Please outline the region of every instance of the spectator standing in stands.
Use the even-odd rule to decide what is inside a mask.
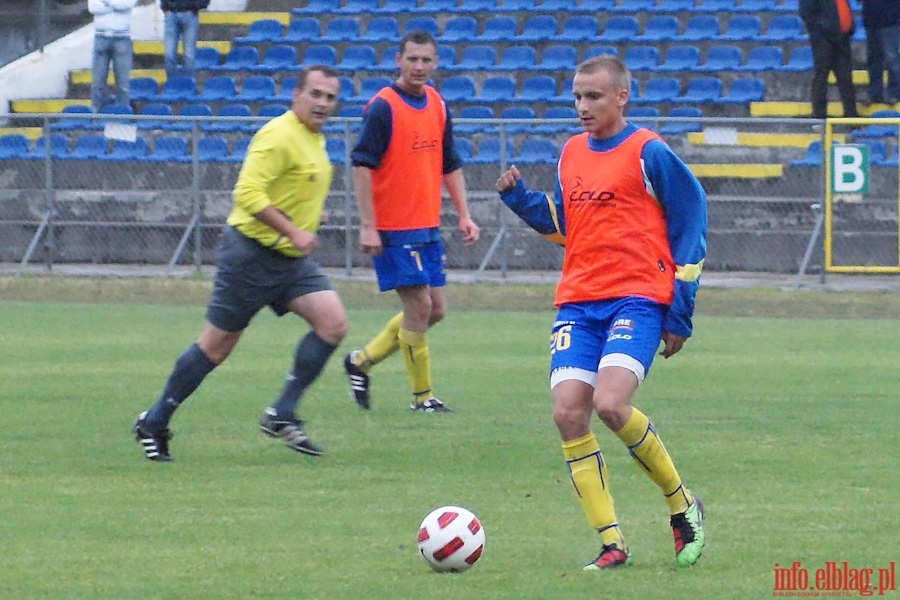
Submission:
[[[866,32],[867,68],[869,77],[868,94],[868,102],[894,104],[900,101],[900,3],[896,0],[862,0],[862,19]],[[887,88],[885,89],[883,78],[885,70],[888,74]]]
[[[192,77],[195,73],[194,64],[199,28],[199,11],[207,8],[211,0],[161,0],[161,7],[164,13],[164,67],[168,78],[174,76],[178,68],[177,47],[180,37],[182,44],[183,74]]]
[[[813,118],[824,119],[827,115],[827,87],[829,72],[834,72],[843,108],[843,117],[857,117],[855,89],[852,79],[852,56],[850,40],[854,32],[853,16],[847,0],[799,0],[799,13],[806,26],[809,36],[813,59],[813,76],[811,88],[811,95]]]
[[[132,11],[138,0],[89,0],[88,5],[89,12],[93,15],[95,31],[92,60],[92,75],[91,96],[92,110],[99,113],[107,103],[107,81],[110,64],[112,64],[115,86],[116,104],[128,104],[130,99],[130,78],[133,56],[131,34]]]

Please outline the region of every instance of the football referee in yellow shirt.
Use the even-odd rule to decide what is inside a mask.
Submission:
[[[171,435],[168,424],[175,410],[194,392],[207,375],[227,358],[253,317],[267,305],[279,316],[292,312],[306,321],[312,329],[298,343],[292,366],[279,397],[264,412],[259,425],[264,433],[282,440],[292,449],[308,455],[319,455],[323,451],[310,440],[294,412],[304,391],[318,376],[332,353],[347,333],[347,320],[339,297],[310,255],[318,248],[317,230],[333,174],[320,129],[335,109],[339,88],[337,73],[329,67],[315,66],[300,71],[290,110],[266,123],[253,137],[234,189],[234,208],[228,218],[217,253],[217,271],[204,325],[197,340],[180,355],[157,402],[136,418],[132,430],[149,460],[172,461],[168,446]]]

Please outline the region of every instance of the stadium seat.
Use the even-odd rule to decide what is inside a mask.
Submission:
[[[656,70],[659,65],[659,52],[657,48],[653,46],[631,46],[626,49],[624,57],[624,62],[627,68],[632,72],[643,71],[651,71]]]
[[[396,42],[399,38],[399,24],[396,18],[392,16],[379,16],[368,19],[365,33],[359,38],[358,42],[368,43],[387,42]]]
[[[513,164],[521,165],[542,164],[555,164],[557,157],[557,150],[556,145],[552,139],[541,137],[528,137],[523,142],[519,151],[512,159]]]
[[[146,138],[142,136],[137,136],[134,142],[119,140],[115,140],[111,153],[103,155],[103,159],[115,162],[138,161],[142,161],[147,159],[149,152],[149,147]]]
[[[706,61],[695,69],[696,71],[715,73],[723,71],[732,71],[736,70],[740,67],[742,59],[741,51],[737,46],[723,45],[717,45],[710,48],[707,54]]]
[[[896,169],[900,166],[900,153],[898,153],[898,146],[894,145],[890,155],[876,161],[872,161],[872,164],[877,167],[886,167]]]
[[[754,77],[733,79],[725,96],[713,101],[718,104],[747,104],[764,100],[765,90],[765,85],[762,79]]]
[[[351,97],[346,100],[349,103],[356,103],[365,104],[379,91],[383,88],[391,85],[392,81],[389,77],[376,76],[363,80],[358,94]]]
[[[700,4],[693,10],[696,12],[724,13],[728,14],[736,12],[737,8],[738,0],[701,0]]]
[[[331,120],[323,126],[322,131],[325,133],[345,133],[348,129],[349,124],[349,132],[358,132],[361,128],[361,122],[352,123],[338,122]],[[343,118],[361,118],[364,106],[357,104],[355,105],[346,105],[341,107],[337,112],[336,117]]]
[[[438,65],[453,65],[456,61],[456,47],[452,45],[446,44],[438,45],[437,52]],[[396,63],[394,68],[396,71]]]
[[[662,125],[659,130],[659,133],[665,135],[675,135],[693,132],[698,132],[702,130],[702,124],[698,121],[693,122],[669,122]],[[673,118],[702,118],[702,111],[696,107],[684,106],[686,107],[677,107],[670,110],[667,116]]]
[[[302,68],[314,65],[336,66],[337,58],[337,53],[335,47],[328,45],[312,45],[306,47],[302,59],[297,68]]]
[[[607,45],[602,45],[594,46],[592,45],[585,49],[584,52],[583,60],[586,60],[595,56],[609,55],[610,56],[618,57],[618,51],[616,47]]]
[[[273,73],[281,71],[290,71],[297,68],[296,64],[297,58],[296,51],[293,46],[279,44],[268,47],[263,56],[261,63],[254,68],[254,70],[269,73]]]
[[[360,23],[358,18],[354,17],[338,17],[329,21],[326,26],[324,32],[317,41],[330,43],[356,41],[360,36]]]
[[[666,53],[665,58],[656,70],[662,72],[689,72],[698,69],[700,58],[700,51],[697,46],[687,45],[670,47]]]
[[[343,137],[326,137],[326,152],[331,163],[336,164],[344,164],[346,157],[346,143]]]
[[[532,71],[536,69],[536,50],[531,46],[507,46],[503,51],[499,62],[494,66],[494,70],[515,71]]]
[[[558,25],[556,17],[547,15],[539,15],[528,17],[524,22],[522,32],[514,40],[518,42],[542,42],[546,40],[554,39],[557,35]]]
[[[655,104],[667,102],[671,102],[680,94],[680,84],[678,79],[670,77],[658,77],[648,80],[645,86],[643,94],[637,97],[631,97],[632,102],[643,104]]]
[[[213,162],[222,161],[227,157],[228,151],[227,142],[225,138],[218,136],[206,136],[199,139],[197,143],[197,157],[200,162]]]
[[[0,160],[19,159],[26,158],[29,152],[29,141],[27,137],[21,134],[12,133],[0,136]]]
[[[397,70],[397,66],[395,57],[399,50],[399,46],[390,46],[381,51],[380,60],[370,68],[371,71],[380,72],[391,72]],[[442,48],[447,48],[455,55],[455,50],[452,46],[446,45],[438,45],[439,66],[443,70],[452,65],[455,60],[449,62],[445,62],[441,55]]]
[[[384,4],[372,11],[372,14],[383,14],[393,16],[401,14],[414,12],[418,7],[417,0],[385,0]]]
[[[488,18],[485,22],[482,33],[476,37],[473,41],[477,43],[492,43],[512,40],[517,36],[518,28],[516,19],[508,16],[496,16]]]
[[[488,123],[461,123],[454,118],[453,129],[454,134],[465,135],[471,135],[481,133],[496,133],[496,126]],[[491,108],[484,106],[464,106],[460,111],[458,115],[459,119],[494,119],[494,113]]]
[[[690,13],[694,11],[695,5],[695,0],[664,0],[664,1],[650,8],[648,12],[657,13],[663,12],[668,13]]]
[[[799,13],[799,0],[781,0],[781,2],[771,9],[774,12],[779,12],[795,14]]]
[[[613,11],[617,6],[617,0],[582,0],[580,3],[568,9],[572,12],[581,12],[593,14],[595,15]],[[561,0],[545,0],[544,5],[548,2],[552,5],[559,7],[565,3]]]
[[[531,107],[521,106],[514,106],[505,108],[501,111],[500,118],[508,120],[526,120],[533,121],[535,118],[535,111]],[[536,126],[530,122],[524,124],[508,123],[504,124],[505,129],[507,134],[511,135],[528,133]]]
[[[68,160],[92,160],[104,158],[107,152],[108,141],[103,135],[97,134],[87,134],[76,139],[72,151],[68,154],[61,158]]]
[[[196,81],[194,77],[184,76],[174,76],[167,79],[163,85],[161,92],[151,100],[158,102],[168,102],[191,101],[195,99],[196,95]]]
[[[673,40],[677,42],[692,42],[707,41],[717,39],[720,34],[720,25],[717,17],[710,15],[697,15],[688,18],[685,24],[684,31]]]
[[[238,46],[232,48],[226,55],[224,61],[215,70],[219,71],[234,72],[249,70],[253,70],[259,62],[259,54],[258,49],[254,46]]]
[[[51,124],[51,129],[58,131],[68,131],[80,129],[93,129],[93,123],[91,119],[85,118],[62,118],[58,121]],[[86,105],[69,105],[62,108],[60,115],[70,115],[74,114],[91,115],[92,111],[90,107]]]
[[[201,103],[196,103],[183,106],[180,112],[180,116],[185,117],[212,117],[212,111],[209,105]],[[174,131],[191,131],[194,122],[190,120],[179,120],[171,123],[165,128]]]
[[[115,118],[118,117],[134,115],[133,107],[129,104],[111,104],[103,107],[99,114],[100,118],[95,122],[95,129],[103,129],[107,124],[116,123],[121,123],[134,124],[134,120],[125,118]]]
[[[412,13],[424,13],[428,14],[447,13],[455,12],[458,5],[456,0],[430,0],[425,4],[418,6],[411,10]]]
[[[779,0],[742,0],[740,4],[732,10],[739,12],[744,12],[756,14],[763,12],[771,12],[777,9]]]
[[[275,42],[281,44],[297,44],[315,42],[321,37],[321,31],[319,19],[310,17],[301,17],[290,22],[282,37],[278,38]]]
[[[575,11],[580,8],[580,5],[573,6],[572,0],[541,0],[540,4],[535,7],[536,12],[560,14],[568,14]]]
[[[291,9],[291,15],[318,15],[333,14],[340,9],[341,4],[341,0],[307,0],[306,6]]]
[[[200,124],[200,129],[205,132],[230,133],[243,131],[247,123],[235,120],[225,120],[220,118],[235,117],[251,117],[252,113],[248,105],[244,104],[228,104],[221,107],[216,115],[217,119],[213,121]]]
[[[759,72],[773,70],[778,70],[782,67],[783,53],[781,46],[754,46],[748,51],[747,62],[734,69],[734,70],[744,72]]]
[[[424,30],[437,39],[439,36],[439,26],[437,20],[433,17],[413,17],[406,22],[404,29],[404,33],[408,33],[414,30]]]
[[[869,159],[870,163],[876,165],[885,163],[886,159],[886,146],[884,141],[868,139],[857,140],[869,147]]]
[[[693,104],[715,102],[721,99],[722,95],[722,81],[717,77],[699,77],[688,82],[684,94],[673,99],[672,102],[680,104]]]
[[[473,155],[470,161],[471,164],[491,164],[501,162],[500,149],[501,151],[500,138],[491,136],[483,138],[478,145],[477,153]],[[514,155],[514,148],[511,140],[507,138],[505,146],[505,162],[508,163]]]
[[[573,65],[577,64],[577,55],[575,47],[571,45],[552,45],[545,48],[540,62],[536,65],[536,69],[542,71],[571,70]]]
[[[345,2],[341,7],[334,11],[335,14],[350,15],[363,15],[370,14],[378,9],[379,0],[345,0]]]
[[[243,83],[240,92],[233,98],[239,102],[251,102],[272,99],[275,95],[275,81],[271,76],[263,75],[255,75],[246,78]]]
[[[152,152],[148,155],[147,160],[151,162],[188,162],[192,159],[188,153],[188,148],[186,139],[180,136],[163,136],[155,140]]]
[[[659,42],[666,42],[674,40],[679,34],[680,27],[678,19],[675,16],[667,15],[665,16],[655,16],[647,19],[643,33],[635,40],[642,43]]]
[[[157,82],[154,78],[148,77],[136,77],[130,79],[130,100],[143,101],[149,100],[157,96],[159,90]]]
[[[613,13],[627,13],[631,14],[641,12],[651,12],[655,6],[656,2],[655,0],[621,0],[618,4],[607,10]]]
[[[69,139],[66,135],[59,133],[53,133],[49,135],[49,151],[51,158],[60,159],[69,153]],[[33,150],[28,153],[28,158],[37,160],[46,158],[48,143],[47,145],[48,135],[42,135],[36,141]]]
[[[638,37],[638,22],[634,17],[626,16],[615,16],[607,19],[602,32],[595,40],[600,43],[616,43],[633,40]],[[558,39],[566,41],[561,35]]]
[[[488,70],[493,68],[496,62],[496,51],[493,46],[481,45],[471,45],[463,48],[461,53],[459,62],[453,65],[450,70],[455,71],[475,71]]]
[[[758,16],[741,15],[729,18],[725,26],[724,32],[719,36],[718,40],[731,42],[738,41],[758,40],[761,29],[761,22]]]
[[[353,79],[347,76],[339,76],[339,87],[338,100],[343,103],[346,102],[355,95],[355,89]]]
[[[228,101],[232,100],[236,94],[236,83],[232,76],[225,75],[211,77],[204,82],[203,89],[196,96],[195,100],[203,102]]]
[[[162,103],[149,103],[142,106],[139,114],[142,116],[170,116],[173,115],[171,105]],[[164,129],[172,121],[156,119],[143,119],[136,122],[137,129],[144,130]]]
[[[873,125],[869,125],[860,129],[853,130],[851,134],[855,137],[869,138],[894,137],[898,137],[898,126],[894,124],[881,125],[877,124]],[[893,110],[878,110],[872,112],[868,117],[872,119],[882,119],[889,118],[893,119],[900,118],[900,112]]]
[[[219,65],[221,61],[221,54],[217,48],[205,46],[196,47],[195,58],[195,71],[208,70],[215,70]]]
[[[573,108],[568,106],[549,106],[543,113],[541,117],[542,121],[533,129],[534,133],[542,135],[551,135],[565,133],[573,133],[579,131],[578,120],[577,114]],[[552,119],[565,119],[567,123],[553,123],[543,122]]]
[[[296,86],[297,76],[288,76],[281,81],[278,93],[271,99],[274,101],[282,101],[291,102],[293,98],[293,90]]]
[[[771,42],[800,41],[806,40],[807,36],[804,32],[804,24],[798,15],[780,15],[772,18],[769,22],[765,33],[758,37],[758,41]]]
[[[466,16],[459,16],[448,19],[439,40],[442,43],[455,43],[462,42],[471,43],[477,36],[477,22],[474,17]]]
[[[502,13],[528,14],[535,11],[537,0],[498,0],[499,4],[494,10],[495,12]]]
[[[474,82],[471,77],[463,74],[458,76],[453,76],[443,79],[440,86],[440,93],[445,102],[459,102],[469,100],[475,96],[476,92]]]
[[[660,116],[660,112],[657,108],[648,106],[637,106],[627,111],[626,119],[632,122],[636,125],[645,129],[656,130],[657,122],[643,119],[658,119]]]
[[[598,39],[598,22],[596,18],[592,16],[583,15],[567,17],[562,26],[559,35],[554,38],[554,41],[563,42],[567,43],[572,42],[593,41]],[[599,41],[622,41],[620,40],[610,40],[600,35]],[[616,18],[616,16],[607,20],[607,26]],[[634,33],[636,36],[637,30],[637,22],[633,19],[635,26]],[[629,17],[618,17],[626,20]]]
[[[259,19],[251,23],[246,36],[238,36],[233,38],[234,44],[247,44],[276,43],[282,35],[282,26],[281,22],[275,19]]]
[[[349,46],[344,50],[341,61],[334,66],[339,70],[346,71],[353,71],[360,70],[369,71],[374,64],[376,59],[376,52],[374,46],[364,45],[357,45]]]
[[[463,12],[467,13],[494,12],[496,0],[460,0],[460,4],[448,12]]]
[[[290,106],[283,104],[267,104],[260,107],[256,116],[264,119],[255,121],[254,124],[255,129],[257,129],[273,118],[283,115],[286,111],[290,110]]]
[[[811,71],[813,67],[812,53],[810,45],[796,47],[792,49],[789,55],[787,63],[782,66],[777,70],[791,72],[802,72]]]
[[[470,139],[463,137],[454,137],[454,149],[464,164],[469,163],[472,156],[472,142]]]
[[[572,91],[573,77],[568,77],[563,83],[559,89],[557,94],[549,99],[549,102],[557,104],[568,104],[570,105],[574,103],[574,98]]]
[[[240,138],[235,141],[232,151],[224,160],[224,162],[240,163],[244,160],[248,148],[252,140],[252,137],[246,137]]]
[[[508,102],[516,96],[516,82],[512,77],[506,76],[492,76],[485,79],[481,88],[481,93],[474,98],[470,98],[471,102],[485,103]]]

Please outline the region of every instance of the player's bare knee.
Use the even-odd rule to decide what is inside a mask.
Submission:
[[[334,345],[338,345],[347,335],[349,328],[348,321],[344,315],[340,315],[324,321],[315,328],[316,335],[328,343]]]
[[[433,325],[439,322],[444,319],[446,312],[446,307],[442,304],[432,304],[431,311],[429,321],[429,325]]]
[[[595,412],[604,424],[613,431],[618,431],[624,426],[628,419],[627,409],[627,405],[624,406],[620,403],[613,401],[606,401],[595,399]]]

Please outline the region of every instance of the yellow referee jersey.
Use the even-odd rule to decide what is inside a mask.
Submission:
[[[332,180],[332,167],[326,154],[324,135],[311,131],[301,123],[293,112],[288,110],[284,114],[269,121],[255,135],[250,144],[233,192],[235,204],[226,222],[263,245],[277,250],[289,256],[297,256],[301,253],[277,231],[252,216],[270,204],[285,215],[299,228],[314,233],[319,226],[322,210]]]

